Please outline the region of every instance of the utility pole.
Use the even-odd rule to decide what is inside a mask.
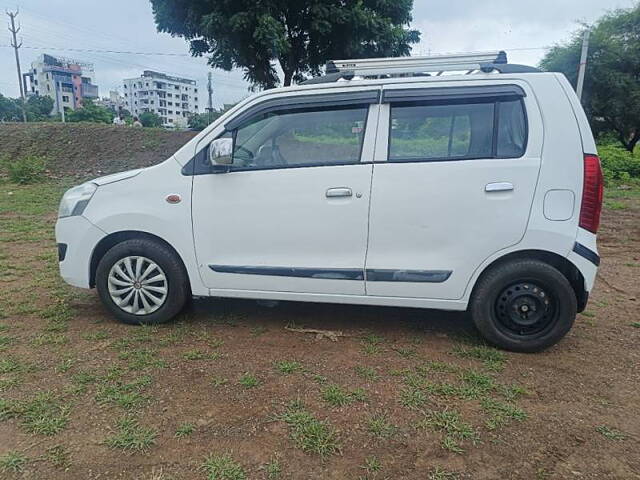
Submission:
[[[60,112],[61,116],[61,122],[64,123],[66,122],[65,118],[65,114],[64,107],[61,102],[60,97],[61,85],[59,81],[56,81],[55,84],[56,105],[56,109]]]
[[[582,100],[582,96],[588,55],[588,48],[589,42],[590,30],[588,27],[583,34],[582,48],[579,67],[577,84],[576,88],[576,92],[579,99]]]
[[[213,110],[212,93],[213,95],[212,80],[212,72],[208,72],[208,83],[207,87],[208,93],[208,105],[207,109],[208,113],[208,124],[212,123]]]
[[[20,93],[21,97],[21,104],[23,119],[25,123],[27,121],[25,107],[25,95],[22,78],[19,55],[19,49],[22,45],[22,40],[18,45],[17,38],[17,33],[21,30],[19,25],[16,29],[15,18],[19,13],[19,9],[13,12],[6,10],[6,14],[10,17],[10,23],[9,30],[12,34],[12,41],[11,45],[14,49]]]

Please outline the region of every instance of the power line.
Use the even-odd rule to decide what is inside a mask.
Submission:
[[[86,53],[96,53],[119,54],[133,55],[156,56],[169,56],[193,58],[190,54],[166,52],[146,52],[124,51],[94,49],[67,48],[32,46],[23,46],[23,48],[30,49],[44,49],[56,51],[66,51]],[[0,47],[11,47],[6,45],[0,45]]]
[[[89,61],[105,62],[115,66],[120,65],[130,68],[161,71],[176,76],[194,75],[201,82],[204,75],[195,72],[201,72],[203,68],[210,68],[202,62],[197,62],[193,56],[187,53],[131,51],[125,47],[129,47],[132,39],[119,37],[113,32],[107,33],[93,27],[89,27],[42,15],[34,10],[23,9],[30,26],[29,30],[34,35],[25,35],[26,48],[30,50],[55,51],[75,53],[80,56],[84,54],[92,56]],[[225,91],[248,92],[248,85],[244,86],[242,81],[230,78],[224,73],[211,72],[216,80],[217,84],[225,86]],[[175,72],[168,71],[164,62],[144,61],[145,66],[130,59],[125,59],[127,55],[131,57],[164,58],[172,58],[170,64]],[[85,48],[69,47],[64,45],[82,43]],[[40,47],[36,45],[44,41],[47,46]],[[88,45],[87,38],[90,34],[91,40]],[[0,45],[0,49],[9,47],[5,45]],[[120,86],[119,82],[109,87]],[[122,58],[113,58],[118,55]],[[126,76],[123,70],[122,77]]]
[[[50,47],[27,46],[23,46],[23,48],[30,49],[44,49],[56,51],[69,51],[85,53],[96,53],[119,54],[153,56],[169,56],[178,57],[193,58],[192,55],[184,53],[162,52],[148,52],[126,51],[91,49],[68,48]],[[506,48],[502,48],[502,50],[511,51],[522,51],[545,50],[552,47],[547,46],[542,47],[528,47]],[[465,52],[431,52],[437,55],[443,54],[467,53]],[[6,45],[0,45],[0,47],[6,48],[11,47]]]
[[[145,69],[156,69],[160,68],[167,73],[178,76],[182,76],[185,72],[172,72],[160,67],[154,67],[130,61],[106,57],[105,54],[110,55],[149,55],[172,56],[182,58],[186,60],[194,58],[190,54],[167,53],[158,52],[156,53],[147,52],[149,53],[93,49],[62,48],[60,47],[23,45],[22,48],[33,50],[55,51],[83,53],[90,53],[102,60],[109,63],[113,63]],[[232,80],[224,79],[217,79],[217,83],[236,89],[245,89]],[[9,45],[0,45],[0,48],[13,48]]]

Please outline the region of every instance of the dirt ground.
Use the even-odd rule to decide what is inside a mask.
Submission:
[[[0,130],[0,159],[6,157],[11,160],[29,155],[37,155],[46,158],[48,171],[53,176],[65,176],[85,179],[125,170],[149,166],[166,159],[199,132],[189,131],[172,131],[156,128],[138,128],[90,123],[39,123],[10,123],[2,124]]]
[[[268,308],[251,301],[197,300],[177,322],[155,328],[123,326],[106,313],[95,293],[65,287],[59,279],[52,231],[60,188],[57,184],[19,187],[0,181],[0,478],[13,479],[460,479],[640,479],[640,190],[610,189],[598,243],[603,261],[590,303],[564,341],[540,354],[504,353],[481,344],[466,315],[409,309],[290,303]],[[343,332],[334,340],[295,330],[303,328]]]

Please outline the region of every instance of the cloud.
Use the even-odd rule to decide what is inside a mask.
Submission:
[[[626,8],[636,5],[636,0],[530,0],[526,1],[504,0],[481,1],[467,0],[415,0],[412,26],[422,31],[421,43],[414,48],[414,54],[427,55],[454,52],[463,52],[497,50],[503,49],[507,51],[510,62],[536,65],[544,55],[545,48],[568,39],[581,23],[591,23],[608,11],[617,8]]]
[[[25,48],[20,51],[24,72],[41,52],[70,57],[95,64],[95,76],[102,96],[121,85],[122,79],[139,76],[145,68],[196,79],[201,88],[205,88],[208,68],[205,58],[190,58],[187,41],[156,32],[150,2],[146,0],[111,0],[107,2],[88,2],[81,0],[0,0],[0,9],[15,9],[16,1],[22,10],[19,16]],[[636,5],[634,0],[414,0],[413,27],[422,31],[422,41],[414,50],[414,54],[441,53],[506,49],[511,62],[536,65],[545,52],[543,48],[567,39],[580,21],[592,22],[608,10]],[[214,70],[214,104],[236,102],[248,95],[248,84],[243,80],[241,71],[225,72]],[[13,52],[8,46],[8,31],[0,38],[0,73],[0,93],[17,97],[18,89]],[[165,56],[101,53],[94,50],[176,53],[184,56]]]

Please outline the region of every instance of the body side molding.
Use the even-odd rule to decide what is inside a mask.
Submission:
[[[252,275],[283,276],[305,278],[352,280],[365,280],[365,272],[360,269],[338,268],[321,268],[269,266],[225,265],[209,265],[210,270],[220,273],[226,273]],[[453,272],[449,270],[407,270],[385,269],[366,269],[366,281],[405,282],[441,283],[447,280]]]

